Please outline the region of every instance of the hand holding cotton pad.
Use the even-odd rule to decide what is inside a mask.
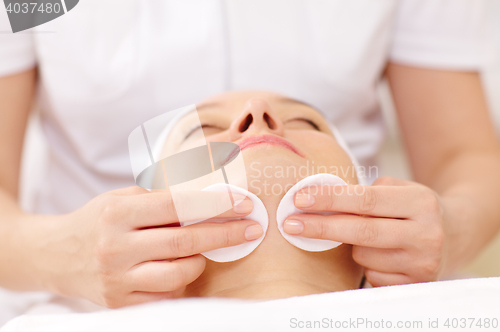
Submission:
[[[296,193],[305,188],[310,187],[330,186],[347,185],[345,181],[335,175],[327,174],[319,174],[307,177],[295,184],[285,195],[282,199],[278,207],[276,217],[278,228],[282,235],[288,242],[301,249],[314,252],[329,250],[340,245],[342,243],[334,241],[321,239],[313,239],[289,234],[283,231],[283,226],[284,222],[290,215],[312,213],[307,211],[301,210],[295,207],[294,202],[294,198]],[[328,215],[337,214],[334,212],[327,212],[323,213],[313,212],[316,214]]]
[[[229,184],[219,183],[203,189],[203,191],[223,192],[240,194],[249,198],[253,204],[253,209],[251,213],[243,218],[237,218],[240,219],[246,219],[253,220],[259,223],[263,230],[263,234],[260,238],[234,246],[221,248],[202,253],[202,255],[211,260],[217,262],[228,262],[240,259],[248,255],[260,245],[266,234],[269,224],[267,211],[262,201],[254,194],[244,189]],[[183,223],[183,226],[185,226],[202,222],[225,222],[236,219],[206,219],[202,220],[192,221]]]
[[[338,177],[330,174],[317,174],[306,178],[300,181],[289,190],[282,199],[278,207],[276,218],[278,228],[283,237],[290,243],[295,246],[306,251],[317,252],[333,249],[341,244],[340,242],[320,239],[312,239],[288,234],[283,231],[283,222],[291,215],[297,214],[312,213],[307,211],[301,210],[295,207],[294,202],[295,194],[306,187],[313,187],[347,185],[345,181]],[[218,262],[228,262],[240,259],[248,255],[258,247],[265,237],[269,223],[267,211],[262,201],[254,194],[244,189],[232,185],[220,183],[207,187],[202,191],[226,192],[230,192],[243,195],[249,198],[253,204],[253,211],[243,219],[254,220],[260,224],[263,230],[263,234],[259,239],[234,246],[216,249],[208,252],[202,253],[208,259]],[[232,219],[210,219],[208,220],[200,220],[183,223],[183,226],[204,222],[226,222]],[[316,214],[328,215],[337,214],[334,212],[327,212],[323,213],[313,212]]]

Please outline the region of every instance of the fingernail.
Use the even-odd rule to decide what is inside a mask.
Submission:
[[[315,202],[315,197],[307,193],[297,193],[295,197],[295,206],[300,208],[300,207],[304,208],[311,207]]]
[[[245,239],[248,241],[252,241],[257,239],[261,237],[263,233],[262,227],[258,224],[256,225],[252,225],[246,228],[245,233]]]
[[[251,200],[247,199],[245,199],[233,207],[233,211],[238,214],[248,214],[252,211],[253,207]]]
[[[302,222],[298,220],[293,219],[289,219],[284,222],[283,228],[285,232],[291,235],[298,235],[302,233],[304,229],[304,226]]]

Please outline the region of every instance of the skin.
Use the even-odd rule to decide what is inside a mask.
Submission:
[[[340,226],[327,218],[312,220],[300,219],[304,226],[303,235],[338,240],[339,234],[348,231],[361,240],[353,245],[353,258],[366,268],[366,276],[371,283],[377,286],[421,280],[435,280],[444,271],[450,271],[470,260],[499,230],[500,164],[498,145],[488,114],[478,75],[474,73],[432,70],[389,64],[386,71],[392,90],[415,180],[423,183],[420,201],[429,201],[429,206],[422,205],[419,215],[433,225],[434,243],[439,244],[429,249],[427,243],[412,237],[406,239],[413,249],[404,261],[405,271],[399,272],[384,265],[391,261],[391,255],[370,245],[377,239],[388,238],[380,227],[369,228],[374,220],[358,219],[366,223]],[[162,252],[162,256],[167,257],[169,248],[176,248],[178,253],[201,252],[225,244],[243,241],[244,231],[249,222],[229,223],[208,236],[198,236],[207,233],[206,229],[167,233],[176,235],[158,244],[151,244],[152,233],[145,236],[148,240],[137,244],[111,250],[104,245],[81,248],[80,243],[106,244],[112,235],[123,240],[128,232],[114,232],[113,219],[114,206],[139,193],[138,189],[128,189],[122,196],[112,192],[95,199],[92,204],[68,216],[39,216],[24,214],[17,204],[20,162],[24,132],[37,81],[36,71],[32,70],[0,79],[0,110],[4,121],[0,121],[0,157],[8,162],[0,170],[0,286],[20,290],[49,290],[65,295],[80,296],[110,307],[116,307],[174,296],[172,290],[183,289],[190,281],[188,277],[205,268],[205,260],[199,255],[193,256],[192,264],[169,271],[163,267],[142,278],[162,292],[133,296],[133,287],[123,282],[123,271],[113,275],[114,267],[106,258],[113,253],[126,258],[129,248]],[[365,212],[380,207],[391,211],[398,206],[413,206],[414,202],[409,194],[418,185],[398,186],[401,180],[385,178],[376,183],[387,190],[384,197],[375,189],[375,199],[350,202]],[[156,206],[155,213],[165,215],[168,199],[143,201],[128,199],[126,203],[131,212]],[[426,224],[413,219],[424,235]],[[130,221],[140,221],[133,213],[129,213]],[[48,235],[61,239],[58,241],[46,241]],[[188,243],[190,251],[181,247],[180,243]],[[425,267],[424,275],[414,274]],[[156,279],[150,277],[161,274],[164,278]],[[432,218],[428,218],[426,208],[431,211]],[[107,214],[106,218],[99,218],[104,210]],[[405,228],[406,223],[400,222],[399,229]],[[89,225],[85,234],[79,231]],[[368,205],[360,202],[376,202]]]
[[[309,106],[277,94],[266,92],[249,91],[227,93],[215,96],[197,105],[198,112],[190,113],[176,125],[170,135],[166,145],[173,153],[214,141],[240,143],[246,138],[264,135],[281,137],[294,146],[301,155],[283,147],[269,144],[254,145],[241,151],[247,176],[248,190],[256,195],[266,206],[269,219],[269,228],[263,241],[251,254],[237,261],[225,263],[208,261],[204,273],[195,281],[187,286],[184,296],[209,296],[266,299],[278,298],[358,288],[363,274],[362,268],[352,260],[351,245],[344,244],[332,250],[316,253],[301,250],[287,242],[279,232],[276,222],[276,210],[286,191],[303,178],[318,173],[318,169],[329,170],[331,165],[347,183],[358,183],[354,175],[352,162],[336,141],[322,115]]]

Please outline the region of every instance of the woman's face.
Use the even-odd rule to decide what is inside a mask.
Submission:
[[[253,192],[264,204],[268,212],[269,226],[264,240],[251,254],[237,261],[225,263],[207,262],[204,273],[186,289],[185,296],[221,296],[251,298],[275,298],[355,288],[359,285],[363,270],[352,259],[351,246],[344,244],[332,250],[321,252],[307,252],[293,246],[282,237],[276,225],[276,211],[281,199],[288,189],[303,178],[318,173],[332,173],[351,183],[356,183],[356,177],[351,160],[335,139],[322,115],[310,106],[274,93],[253,92],[231,92],[212,97],[197,105],[198,112],[186,115],[178,122],[168,138],[170,153],[175,153],[204,145],[208,142],[232,142],[239,145],[244,162],[249,191]]]
[[[275,195],[281,197],[294,184],[307,176],[319,173],[329,173],[339,176],[349,183],[357,183],[355,170],[348,156],[335,139],[325,119],[317,110],[305,104],[275,93],[249,91],[247,92],[231,92],[209,98],[197,105],[198,112],[190,113],[179,121],[169,139],[175,143],[174,152],[182,151],[211,142],[232,142],[239,145],[244,159],[249,190],[259,196]]]

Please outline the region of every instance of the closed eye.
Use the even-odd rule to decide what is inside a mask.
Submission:
[[[197,131],[201,130],[205,131],[208,129],[212,129],[218,131],[223,129],[219,127],[207,124],[202,124],[204,125],[197,126],[192,129],[188,132],[184,138],[184,140],[188,139],[190,136],[194,135]],[[204,135],[206,135],[206,136],[210,135],[209,133]]]
[[[308,119],[304,118],[294,118],[289,120],[288,119],[285,123],[285,124],[292,123],[302,123],[307,125],[315,129],[315,130],[320,131],[320,129],[318,125],[312,121]]]

